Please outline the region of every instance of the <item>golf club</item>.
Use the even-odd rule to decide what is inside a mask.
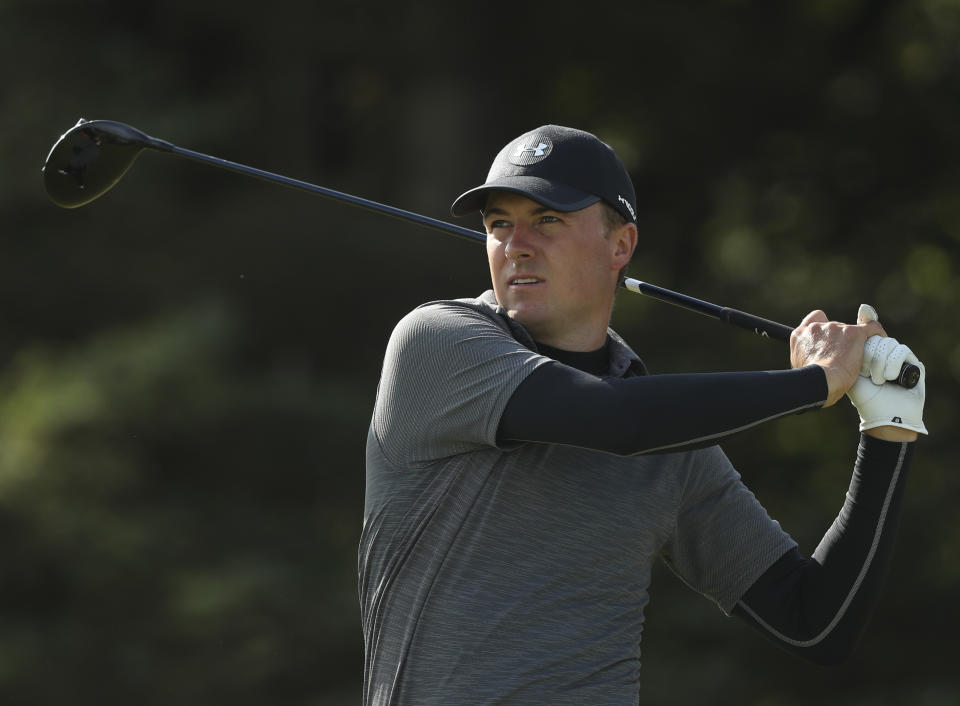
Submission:
[[[486,242],[486,234],[415,213],[273,173],[179,147],[169,142],[152,137],[124,123],[106,120],[89,121],[81,118],[76,125],[62,135],[50,150],[42,170],[46,192],[56,204],[65,208],[75,208],[91,202],[113,187],[124,175],[144,149],[170,153],[232,171],[306,191],[452,235],[479,242]],[[623,284],[626,289],[754,332],[762,336],[788,342],[793,329],[788,326],[744,312],[715,304],[631,278],[625,278]],[[915,387],[920,377],[920,368],[905,362],[895,383],[907,388]]]

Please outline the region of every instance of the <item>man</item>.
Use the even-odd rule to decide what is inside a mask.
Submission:
[[[359,557],[360,593],[366,649],[364,704],[638,704],[641,633],[653,561],[662,558],[688,584],[787,649],[817,662],[832,663],[849,653],[872,610],[889,558],[902,491],[917,432],[923,433],[924,377],[912,391],[889,384],[904,361],[920,362],[873,321],[847,326],[812,311],[792,334],[790,371],[648,376],[641,359],[608,326],[617,285],[637,243],[636,198],[630,177],[612,150],[588,132],[547,125],[511,141],[496,157],[485,184],[463,194],[452,205],[455,216],[482,210],[493,289],[476,299],[436,302],[415,309],[399,323],[389,341],[368,439],[365,519]],[[848,392],[861,413],[861,438],[848,500],[812,558],[805,557],[744,485],[715,442],[778,417],[834,404]]]

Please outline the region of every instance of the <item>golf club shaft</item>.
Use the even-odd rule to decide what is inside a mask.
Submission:
[[[179,147],[171,143],[154,138],[146,145],[150,148],[169,152],[214,166],[316,194],[358,207],[373,211],[435,230],[478,242],[486,242],[485,234],[426,216],[267,171]],[[788,342],[793,328],[788,326],[741,311],[721,306],[632,278],[625,278],[623,285],[627,290],[648,296],[715,319],[730,324],[753,331],[759,335]]]
[[[486,241],[485,234],[450,223],[349,194],[190,150],[162,141],[155,141],[148,146],[222,168],[313,193],[364,209],[373,211],[435,230],[482,243]],[[714,318],[720,321],[753,331],[759,335],[788,342],[793,328],[788,326],[741,311],[721,306],[677,292],[631,278],[625,278],[623,285],[626,289]]]
[[[313,193],[351,205],[376,212],[425,227],[466,239],[482,242],[486,241],[485,234],[436,219],[345,193],[256,168],[179,147],[170,143],[159,141],[147,145],[151,148],[174,153],[187,158],[239,173]]]
[[[436,219],[349,194],[190,150],[157,140],[149,146],[215,166],[303,190],[358,207],[373,211],[466,239],[482,242],[486,241],[485,234]],[[793,329],[782,324],[731,308],[721,306],[677,292],[631,278],[625,278],[623,286],[630,291],[642,294],[721,321],[753,331],[759,335],[788,342]]]

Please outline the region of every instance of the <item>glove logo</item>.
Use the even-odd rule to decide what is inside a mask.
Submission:
[[[896,416],[892,418],[891,422],[894,423],[902,423],[902,421],[900,417]]]

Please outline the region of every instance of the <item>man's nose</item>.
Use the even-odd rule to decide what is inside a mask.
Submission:
[[[507,258],[514,261],[518,261],[522,259],[528,259],[534,256],[535,252],[533,240],[535,236],[533,229],[522,223],[517,223],[514,227],[509,240],[505,248],[505,254]]]

